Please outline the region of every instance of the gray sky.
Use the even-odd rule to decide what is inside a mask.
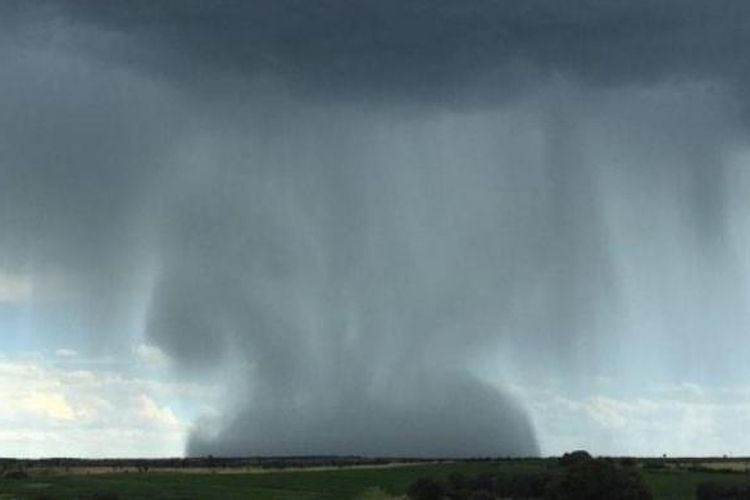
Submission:
[[[0,443],[20,455],[55,455],[74,431],[83,456],[102,452],[86,431],[141,436],[142,443],[113,450],[119,455],[351,453],[378,455],[489,455],[556,453],[583,446],[604,454],[745,453],[750,445],[731,433],[748,419],[748,319],[750,154],[747,145],[750,5],[743,1],[613,1],[303,0],[114,2],[6,1],[0,9],[0,377],[8,388],[0,397],[23,402],[0,416]],[[128,407],[134,418],[114,418],[112,407]]]

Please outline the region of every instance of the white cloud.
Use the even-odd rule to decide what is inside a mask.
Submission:
[[[213,387],[199,385],[139,378],[109,370],[85,370],[64,364],[54,364],[39,358],[22,358],[0,357],[0,449],[4,455],[23,457],[48,456],[74,456],[95,457],[110,456],[133,457],[182,455],[186,438],[192,421],[198,417],[202,409],[216,404],[216,392]],[[182,412],[174,411],[176,404]]]
[[[169,429],[185,430],[185,426],[176,416],[169,407],[161,407],[151,398],[143,394],[139,394],[135,400],[137,414],[146,425],[154,425]]]
[[[646,387],[636,395],[619,395],[615,393],[597,393],[594,387],[589,395],[574,397],[564,394],[560,387],[519,387],[514,391],[524,401],[536,427],[543,453],[554,456],[574,449],[584,448],[596,454],[613,455],[659,456],[665,453],[672,456],[739,455],[750,449],[750,435],[744,431],[750,427],[750,391],[745,387],[730,388],[702,386],[695,384],[677,384],[670,387]]]
[[[602,397],[594,397],[585,404],[585,408],[589,416],[603,427],[609,429],[624,429],[628,424],[628,417],[632,410],[631,406],[626,403]]]
[[[73,420],[76,416],[76,411],[71,405],[64,394],[59,393],[33,392],[19,401],[19,407],[21,412],[54,420]]]
[[[140,363],[148,368],[159,369],[166,368],[172,365],[172,359],[163,351],[159,347],[142,343],[135,347],[134,352]]]

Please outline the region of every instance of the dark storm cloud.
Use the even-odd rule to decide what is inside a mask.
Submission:
[[[516,401],[469,376],[472,360],[504,341],[532,373],[558,366],[568,379],[597,375],[597,353],[609,344],[619,297],[605,210],[610,195],[626,191],[605,186],[607,170],[586,155],[625,151],[634,177],[684,209],[700,243],[724,241],[727,197],[723,154],[741,130],[728,108],[744,103],[750,7],[745,1],[637,1],[363,0],[151,1],[37,0],[0,3],[2,72],[0,103],[0,265],[42,273],[48,267],[62,269],[85,289],[82,308],[107,316],[132,294],[147,305],[140,327],[188,373],[224,372],[230,397],[219,421],[197,430],[190,442],[190,453],[354,453],[415,455],[534,454],[539,451],[532,426]],[[621,98],[653,86],[670,95],[687,86],[690,97],[672,103],[662,98],[621,103]],[[149,292],[132,291],[132,276],[144,276]],[[679,113],[703,105],[719,115]],[[638,135],[643,115],[649,118],[649,133]],[[617,124],[595,117],[601,107]],[[100,327],[89,338],[109,338]]]
[[[191,443],[191,453],[307,453],[322,452],[409,455],[535,454],[538,450],[531,427],[513,399],[471,380],[462,361],[488,343],[486,322],[492,322],[501,308],[497,294],[518,284],[519,265],[491,264],[503,249],[498,238],[519,233],[520,222],[498,234],[495,220],[481,216],[503,208],[504,202],[491,199],[492,187],[461,179],[449,164],[430,164],[409,159],[436,139],[407,127],[397,132],[372,115],[340,110],[304,110],[280,119],[282,131],[258,143],[244,144],[229,137],[201,146],[214,161],[178,201],[160,239],[164,260],[149,316],[150,337],[190,370],[225,366],[239,355],[243,363],[240,378],[228,387],[237,407],[227,413],[222,434],[207,440],[200,431]],[[471,170],[478,179],[491,175],[490,156],[483,151]],[[471,136],[462,134],[463,144],[434,152],[459,156],[471,151]],[[482,198],[457,210],[471,191]],[[463,184],[462,194],[453,195],[449,187]],[[445,195],[436,199],[433,189]]]
[[[716,78],[737,82],[747,78],[749,63],[743,48],[750,40],[746,27],[750,6],[740,0],[729,0],[718,3],[695,0],[628,1],[482,0],[467,1],[447,0],[327,0],[311,2],[302,0],[214,1],[186,0],[103,2],[88,0],[67,0],[58,2],[34,2],[22,12],[33,18],[33,5],[43,6],[40,12],[49,19],[64,19],[128,37],[124,40],[111,40],[111,47],[124,62],[145,66],[151,72],[175,79],[188,86],[211,84],[211,80],[272,74],[297,90],[327,95],[392,96],[448,102],[464,99],[503,100],[525,86],[556,73],[590,83],[620,85],[630,82],[646,83],[665,78]]]
[[[148,82],[123,73],[93,65],[74,55],[50,50],[30,50],[9,36],[0,45],[3,77],[0,81],[0,227],[0,267],[17,272],[35,273],[39,280],[63,281],[72,301],[83,300],[85,307],[55,319],[62,325],[75,324],[71,329],[81,331],[80,319],[99,334],[90,339],[91,344],[110,344],[118,336],[107,334],[124,321],[122,300],[128,289],[121,286],[132,278],[129,266],[138,261],[136,223],[141,216],[137,200],[145,198],[159,166],[158,154],[174,137],[179,127],[173,120],[177,113],[172,96]],[[44,300],[43,285],[37,282],[40,298]]]
[[[232,418],[220,439],[203,437],[201,428],[194,434],[188,449],[194,454],[218,453],[227,456],[240,456],[251,451],[260,455],[289,455],[326,453],[344,455],[360,450],[372,456],[476,457],[497,455],[499,451],[510,456],[525,456],[538,453],[534,433],[526,416],[513,400],[502,395],[494,388],[484,386],[462,373],[434,371],[418,374],[406,370],[399,373],[401,378],[382,388],[378,394],[353,393],[341,398],[328,399],[330,392],[319,391],[316,396],[325,398],[315,404],[299,405],[292,401],[257,401]]]

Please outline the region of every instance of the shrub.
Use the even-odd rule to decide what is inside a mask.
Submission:
[[[420,478],[408,488],[407,493],[412,500],[443,500],[447,493],[447,488],[442,483],[431,478]]]
[[[550,475],[543,473],[524,473],[513,476],[511,483],[511,496],[514,498],[540,498],[544,496],[547,486],[551,479]]]
[[[714,482],[704,482],[699,484],[696,488],[696,496],[697,500],[712,500],[720,498],[721,486]]]
[[[590,459],[580,461],[567,467],[565,473],[560,477],[548,484],[545,497],[552,500],[651,500],[652,496],[637,469],[630,467],[623,467],[608,459]]]
[[[714,482],[705,482],[699,484],[696,489],[696,498],[699,500],[750,500],[750,485],[724,485]]]
[[[7,479],[14,479],[16,480],[21,479],[25,479],[29,478],[29,475],[22,469],[18,469],[14,470],[8,471],[4,473],[3,477]]]
[[[592,460],[591,455],[587,451],[583,450],[577,450],[572,452],[564,454],[559,460],[560,465],[567,467],[575,465]]]
[[[441,500],[445,499],[456,500],[477,500],[501,498],[526,499],[543,497],[551,478],[550,474],[544,472],[540,473],[502,474],[495,476],[482,475],[471,477],[465,477],[461,475],[453,475],[446,481],[439,481],[423,478],[412,484],[407,491],[409,498],[416,500]]]
[[[467,481],[467,486],[469,490],[476,492],[480,491],[491,492],[495,492],[496,486],[496,481],[495,477],[488,475],[481,475]]]

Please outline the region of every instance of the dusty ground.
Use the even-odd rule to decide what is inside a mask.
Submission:
[[[750,461],[744,460],[739,460],[735,461],[731,460],[720,460],[716,461],[711,461],[701,462],[696,465],[702,468],[713,470],[731,471],[740,472],[750,472]]]

